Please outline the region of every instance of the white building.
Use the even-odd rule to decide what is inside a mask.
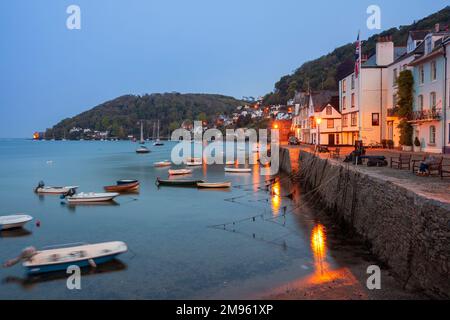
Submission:
[[[376,45],[376,53],[368,59],[362,63],[360,72],[357,78],[354,71],[339,82],[340,110],[342,117],[342,144],[350,145],[354,145],[356,140],[361,139],[364,144],[379,143],[388,136],[387,123],[387,99],[388,66],[390,65],[406,52],[406,48],[402,47],[398,48],[395,47],[390,37],[380,37]]]
[[[323,145],[333,146],[340,145],[342,140],[341,135],[342,135],[341,124],[341,114],[339,111],[339,96],[335,96],[327,103],[326,103],[321,107],[317,109],[314,115],[313,128],[311,129],[311,133],[314,142],[318,144]],[[317,135],[320,135],[320,137],[317,141]],[[320,124],[316,123],[320,122]]]

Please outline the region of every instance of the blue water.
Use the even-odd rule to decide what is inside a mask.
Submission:
[[[226,297],[223,292],[233,292],[234,297],[241,298],[263,291],[282,283],[314,272],[314,256],[311,250],[311,231],[316,224],[308,214],[308,208],[304,207],[295,215],[289,214],[284,218],[280,216],[285,206],[288,213],[296,206],[290,199],[269,194],[264,187],[264,180],[270,178],[258,175],[258,165],[251,174],[225,174],[222,165],[204,166],[195,169],[191,177],[211,181],[232,181],[234,187],[229,191],[218,191],[163,187],[158,189],[154,182],[157,177],[167,177],[167,168],[153,168],[152,162],[170,159],[170,151],[174,143],[167,142],[161,147],[149,146],[152,152],[145,155],[135,154],[136,144],[129,142],[0,140],[0,215],[23,213],[31,215],[42,223],[39,228],[32,222],[22,230],[0,232],[0,261],[17,256],[23,248],[31,245],[40,248],[50,245],[79,242],[91,243],[118,240],[126,242],[130,250],[114,261],[93,269],[83,270],[81,290],[68,290],[66,284],[67,274],[61,273],[29,277],[21,265],[6,269],[0,269],[0,299],[91,299],[149,299]],[[115,204],[69,206],[57,196],[38,196],[32,190],[41,179],[48,185],[79,185],[78,191],[103,191],[103,186],[113,184],[119,179],[139,179],[141,183],[140,193],[120,196]],[[282,178],[275,191],[281,195],[290,193],[293,188],[288,180]],[[244,219],[256,215],[263,216],[233,225],[228,225],[226,231],[208,226]]]

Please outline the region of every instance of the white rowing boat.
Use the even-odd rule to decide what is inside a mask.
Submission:
[[[197,182],[197,187],[200,188],[230,188],[231,186],[231,182],[217,182],[213,183],[209,182],[199,182],[198,184]]]
[[[82,193],[84,192],[80,193],[67,197],[67,201],[70,203],[85,203],[100,202],[104,202],[113,200],[116,197],[120,194],[115,192],[97,193],[92,192],[88,193]]]
[[[164,167],[171,166],[171,162],[167,160],[165,160],[163,161],[156,162],[152,165],[154,165],[154,167]]]
[[[7,216],[0,216],[0,230],[4,230],[16,228],[20,228],[28,222],[34,219],[32,217],[28,215],[9,215]]]
[[[249,168],[238,168],[230,167],[226,167],[224,168],[225,172],[232,173],[250,173],[251,171],[251,169]]]
[[[36,194],[37,193],[44,194],[66,194],[70,191],[75,190],[79,187],[77,186],[45,186],[44,182],[40,181],[38,185],[35,189]]]
[[[169,175],[183,175],[190,174],[194,171],[190,169],[169,169],[168,172]]]
[[[93,244],[87,244],[68,247],[43,250],[39,250],[31,253],[29,258],[24,261],[23,266],[27,269],[29,273],[35,274],[55,271],[66,270],[69,265],[76,265],[80,267],[85,267],[90,266],[95,267],[99,264],[107,262],[113,259],[118,255],[126,252],[128,248],[124,242],[118,241],[111,241],[113,242],[108,242]]]

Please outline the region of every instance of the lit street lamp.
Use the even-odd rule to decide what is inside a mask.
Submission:
[[[317,128],[317,136],[318,134],[317,141],[317,145],[320,146],[320,126],[322,119],[319,117],[314,120],[316,120]]]

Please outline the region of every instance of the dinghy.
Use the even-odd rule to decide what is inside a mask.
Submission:
[[[232,173],[250,173],[251,171],[251,169],[249,168],[238,168],[230,167],[226,167],[224,168],[225,172]]]
[[[202,180],[180,180],[182,179],[174,180],[165,180],[158,178],[157,177],[156,183],[159,187],[159,185],[172,186],[177,186],[192,187],[196,187],[198,182],[205,182]]]
[[[93,244],[87,244],[75,245],[57,248],[41,250],[37,250],[32,247],[26,248],[19,257],[7,261],[4,265],[8,267],[12,266],[24,259],[23,265],[27,270],[29,274],[36,274],[50,272],[67,270],[68,266],[75,265],[82,267],[95,267],[100,264],[113,260],[117,255],[127,252],[127,245],[123,242],[117,240],[112,242],[108,242]]]
[[[136,153],[141,154],[145,154],[150,152],[150,151],[147,147],[143,146],[140,146],[140,147],[136,149]]]
[[[169,169],[168,172],[169,175],[183,175],[190,174],[194,171],[190,169]]]
[[[164,167],[171,166],[172,163],[170,161],[166,160],[163,161],[157,162],[156,162],[152,165],[155,167]]]
[[[9,229],[20,228],[28,222],[34,219],[32,217],[28,215],[9,215],[7,216],[0,216],[0,230],[5,230]]]
[[[87,203],[104,202],[113,200],[115,197],[119,196],[119,193],[115,192],[97,193],[92,192],[88,193],[82,193],[84,192],[70,196],[66,197],[68,202],[71,203]]]
[[[104,190],[108,192],[129,192],[136,191],[139,189],[140,185],[138,181],[134,182],[133,182],[126,184],[122,184],[107,186],[104,187]]]
[[[42,180],[35,189],[35,192],[41,194],[65,194],[69,192],[71,190],[75,190],[79,187],[77,186],[66,186],[62,187],[52,186],[45,186],[44,182]]]
[[[197,182],[197,187],[200,188],[230,188],[231,186],[231,182],[217,182],[213,183],[209,182],[199,182],[198,184]]]

